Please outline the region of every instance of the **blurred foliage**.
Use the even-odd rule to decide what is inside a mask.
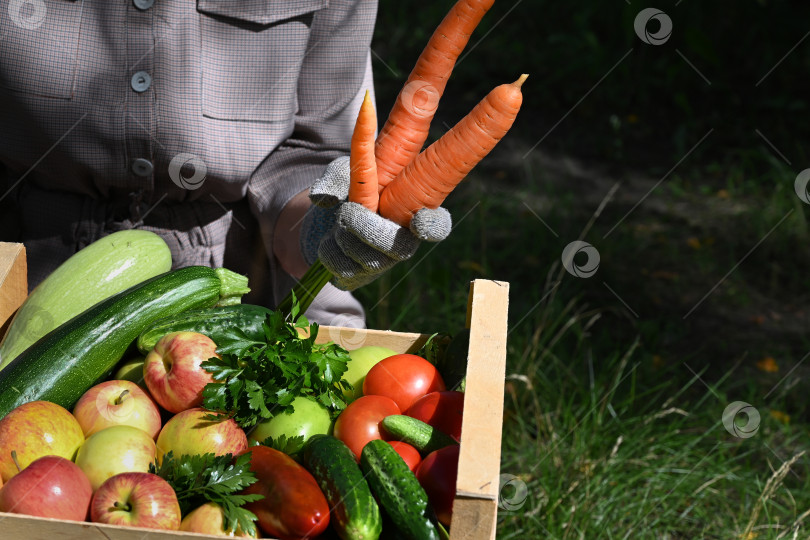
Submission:
[[[807,23],[810,9],[808,2],[768,0],[733,2],[663,1],[653,3],[673,20],[672,36],[664,45],[646,45],[636,36],[633,24],[637,13],[650,4],[618,1],[553,2],[548,0],[497,1],[475,32],[451,78],[439,111],[438,119],[452,125],[495,85],[514,80],[523,71],[532,75],[525,86],[525,106],[513,130],[526,136],[529,145],[541,139],[554,125],[570,112],[541,144],[543,148],[621,165],[647,166],[663,159],[671,166],[713,128],[711,138],[695,152],[705,160],[731,159],[736,148],[767,147],[757,128],[789,161],[807,160],[802,143],[810,138],[810,125],[801,116],[807,113],[810,84],[810,39]],[[381,1],[374,41],[375,73],[381,117],[387,113],[395,96],[433,30],[450,7],[453,0],[424,3]],[[657,31],[655,21],[647,29]]]

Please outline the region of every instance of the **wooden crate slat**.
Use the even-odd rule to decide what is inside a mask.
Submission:
[[[455,503],[451,527],[451,540],[470,538],[481,540],[494,538],[499,486],[501,438],[502,432],[509,283],[477,279],[472,283],[468,305],[468,323],[470,331],[464,410]]]
[[[8,326],[16,311],[26,298],[28,293],[27,270],[27,262],[24,244],[0,242],[0,336],[4,336]]]

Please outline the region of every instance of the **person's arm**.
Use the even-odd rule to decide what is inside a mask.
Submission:
[[[376,16],[377,4],[376,0],[334,1],[328,7],[316,13],[312,24],[309,44],[298,78],[298,109],[292,136],[270,155],[254,174],[247,190],[253,213],[259,221],[272,272],[273,291],[276,304],[284,297],[295,281],[289,276],[300,277],[307,267],[300,252],[299,241],[300,223],[310,205],[305,193],[315,179],[319,178],[328,164],[337,157],[348,154],[351,134],[365,91],[373,89],[369,48]]]
[[[307,270],[309,266],[301,252],[299,239],[305,215],[310,209],[311,205],[308,195],[309,190],[305,189],[293,197],[285,206],[279,216],[274,229],[273,246],[275,256],[284,270],[295,278],[301,278]]]

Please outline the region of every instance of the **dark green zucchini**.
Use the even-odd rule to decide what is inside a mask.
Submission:
[[[327,435],[314,435],[308,439],[299,456],[304,466],[315,478],[326,497],[330,507],[331,519],[330,523],[342,540],[374,540],[379,538],[383,526],[379,508],[372,495],[368,485],[350,449],[340,439]]]
[[[438,530],[430,518],[427,495],[414,474],[390,444],[378,438],[367,443],[361,453],[360,465],[372,491],[377,497],[382,508],[391,519],[401,535],[410,540],[439,540]]]
[[[268,314],[273,312],[269,308],[248,304],[239,304],[206,309],[192,310],[161,319],[148,326],[138,337],[137,346],[140,352],[145,355],[149,353],[160,338],[167,334],[178,331],[196,332],[207,336],[215,343],[219,343],[218,336],[230,329],[237,328],[243,331],[248,338],[259,340],[264,337],[263,324]]]
[[[128,348],[144,328],[158,319],[191,309],[215,306],[222,298],[234,298],[248,292],[246,278],[224,269],[195,266],[179,269],[154,277],[121,292],[95,305],[51,331],[20,354],[0,372],[0,418],[21,404],[37,400],[49,401],[70,409],[86,390],[109,375]]]

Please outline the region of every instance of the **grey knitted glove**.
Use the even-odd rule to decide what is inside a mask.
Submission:
[[[443,208],[421,210],[414,215],[409,228],[404,228],[356,203],[347,202],[350,170],[348,157],[341,157],[329,164],[322,177],[317,180],[310,189],[310,199],[314,205],[305,218],[301,235],[301,248],[307,262],[311,264],[319,257],[324,266],[334,274],[333,284],[342,290],[353,290],[372,281],[401,261],[408,259],[416,252],[421,240],[437,242],[446,238],[450,233],[452,222],[449,212]]]

